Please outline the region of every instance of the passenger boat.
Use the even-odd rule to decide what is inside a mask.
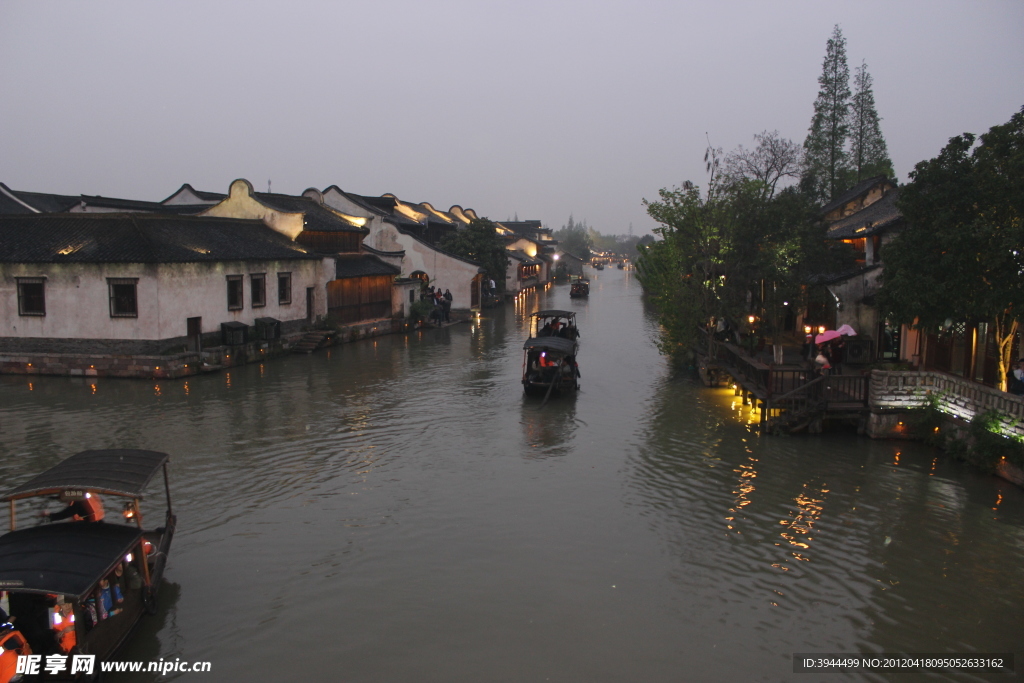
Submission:
[[[579,330],[576,325],[575,312],[562,310],[544,310],[532,314],[531,335],[524,344],[524,354],[522,383],[526,394],[549,396],[579,389],[578,379],[580,375],[577,362]]]
[[[623,261],[619,261],[616,265],[617,269],[622,270],[624,269],[625,265]]]
[[[602,262],[598,262],[594,264],[594,266],[595,270],[599,270],[599,271],[604,269],[604,265]]]
[[[570,288],[570,297],[577,298],[588,297],[590,289],[589,280],[582,277],[578,277],[572,281]]]
[[[100,662],[107,660],[128,637],[143,614],[155,614],[156,602],[176,524],[171,505],[167,473],[168,454],[153,451],[120,449],[81,451],[5,494],[0,500],[9,502],[11,531],[0,537],[0,603],[11,618],[0,629],[4,649],[0,655],[0,683],[10,681],[18,655],[41,655],[45,664],[49,655],[65,666],[54,675],[45,675],[46,680],[73,680],[99,678]],[[41,497],[58,498],[68,506],[49,518],[72,518],[67,520],[17,529],[16,502]],[[161,528],[144,530],[140,503],[147,486],[162,468],[167,507]],[[78,655],[94,655],[92,671],[74,670]],[[100,497],[121,501],[116,510],[108,502],[106,511]]]

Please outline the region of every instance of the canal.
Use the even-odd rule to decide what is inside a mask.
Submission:
[[[163,381],[0,376],[0,479],[5,489],[84,448],[131,447],[170,452],[172,493],[179,520],[158,615],[146,619],[119,659],[210,661],[212,672],[176,676],[195,681],[833,681],[835,677],[793,673],[792,653],[1014,653],[1024,667],[1024,491],[941,457],[921,444],[869,440],[847,432],[795,437],[759,437],[755,416],[726,389],[708,389],[672,371],[656,349],[657,326],[630,271],[607,270],[593,275],[590,300],[572,300],[560,285],[489,312],[478,322],[369,340],[187,380]],[[519,381],[528,314],[539,308],[573,308],[579,315],[581,393],[548,403],[523,397]],[[922,673],[845,673],[843,680],[922,680]],[[1007,680],[1008,675],[948,673],[934,680]],[[177,677],[140,674],[110,680],[153,681]],[[162,496],[154,495],[149,509],[157,513]]]

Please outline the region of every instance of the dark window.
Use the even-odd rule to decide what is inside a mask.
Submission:
[[[45,278],[17,278],[17,283],[19,315],[24,316],[45,316]]]
[[[137,278],[108,278],[110,306],[110,317],[138,317],[137,298]]]
[[[243,307],[243,275],[231,275],[227,277],[227,294],[228,310],[241,310]]]
[[[266,306],[266,281],[265,274],[254,274],[250,276],[251,280],[251,306],[254,308]]]
[[[291,273],[278,273],[278,300],[280,305],[290,304],[292,295],[291,290]]]

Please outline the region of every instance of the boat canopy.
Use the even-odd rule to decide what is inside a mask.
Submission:
[[[573,311],[561,310],[541,310],[543,311],[538,311],[532,314],[532,316],[537,318],[556,317],[562,317],[573,318],[577,314]]]
[[[99,493],[139,498],[158,470],[169,461],[167,453],[146,450],[120,449],[83,451],[74,455],[5,494],[0,500],[11,501],[34,496],[59,494],[63,491],[79,489]]]
[[[526,350],[538,349],[543,350],[552,350],[567,355],[571,355],[576,353],[576,344],[574,340],[558,337],[537,337],[527,339],[523,348]]]
[[[69,522],[37,526],[10,532],[0,537],[0,589],[21,592],[64,595],[81,602],[87,598],[90,590],[116,567],[139,543],[143,532],[134,526],[87,522]]]

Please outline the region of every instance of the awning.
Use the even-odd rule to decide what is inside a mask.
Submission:
[[[155,474],[170,459],[166,453],[144,450],[122,449],[84,451],[70,457],[5,494],[0,500],[9,501],[33,496],[58,494],[65,490],[80,490],[139,498]]]
[[[85,599],[89,590],[101,579],[108,575],[123,558],[137,546],[142,536],[142,531],[133,525],[108,524],[101,522],[60,522],[11,532],[0,537],[0,590],[65,595],[80,601]]]

